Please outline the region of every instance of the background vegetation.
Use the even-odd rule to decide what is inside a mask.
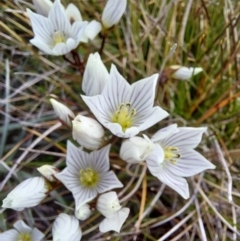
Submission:
[[[240,161],[239,131],[240,125],[240,41],[240,1],[233,0],[129,0],[126,13],[119,24],[108,35],[102,57],[108,69],[113,62],[125,78],[131,83],[159,71],[172,46],[177,43],[177,49],[167,62],[161,76],[156,103],[165,109],[170,113],[170,118],[159,123],[159,128],[171,123],[177,123],[181,126],[208,126],[208,132],[198,150],[216,165],[215,169],[188,179],[191,192],[190,200],[185,200],[172,190],[161,183],[149,174],[141,178],[142,167],[128,171],[124,162],[119,159],[117,150],[112,150],[111,156],[112,166],[125,186],[123,197],[129,195],[124,205],[130,207],[131,212],[120,234],[114,233],[100,234],[96,225],[102,219],[97,213],[88,220],[81,223],[84,235],[82,240],[232,240],[240,240],[240,175],[239,171]],[[49,101],[50,96],[58,96],[60,101],[72,107],[75,112],[87,111],[80,97],[82,76],[79,71],[60,57],[48,56],[41,53],[28,42],[34,36],[24,9],[32,7],[32,3],[23,0],[9,1],[3,0],[0,4],[0,151],[0,200],[6,197],[7,193],[20,182],[26,178],[39,175],[35,167],[45,164],[52,164],[61,169],[65,166],[66,140],[71,137],[71,132],[60,125]],[[51,239],[51,225],[57,214],[63,211],[71,214],[74,203],[70,192],[63,188],[53,192],[41,205],[21,212],[7,210],[0,214],[0,230],[4,231],[12,227],[12,222],[21,217],[30,225],[34,225],[42,231]],[[100,20],[105,1],[95,0],[71,1],[78,6],[84,19],[95,19]],[[168,66],[175,64],[185,66],[201,66],[204,72],[187,81],[172,80]],[[81,44],[78,50],[82,60],[86,61],[89,53],[99,51],[101,44],[101,37],[97,37],[94,41],[88,44]],[[10,71],[6,70],[6,59],[9,60]],[[148,130],[153,134],[157,127]],[[65,7],[69,2],[64,0]]]

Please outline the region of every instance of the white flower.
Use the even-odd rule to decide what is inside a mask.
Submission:
[[[89,205],[87,204],[85,204],[79,207],[76,207],[75,212],[76,219],[77,217],[78,219],[83,221],[90,217],[91,213],[91,210]]]
[[[59,171],[56,167],[49,165],[44,165],[36,169],[45,177],[45,178],[51,182],[57,181],[54,179],[54,175],[58,173]]]
[[[113,171],[109,171],[110,166],[109,163],[109,154],[110,144],[97,151],[94,151],[90,153],[85,152],[78,148],[69,141],[68,140],[67,147],[67,157],[66,161],[67,167],[60,173],[55,175],[73,194],[76,203],[76,207],[79,207],[88,202],[94,199],[99,193],[103,193],[112,189],[117,188],[123,187],[122,183],[119,181]]]
[[[98,198],[96,207],[99,212],[106,217],[99,225],[100,231],[104,233],[113,230],[119,233],[122,226],[129,214],[130,210],[129,208],[122,208],[119,202],[116,192],[109,192],[104,194],[103,194]]]
[[[22,182],[11,191],[3,201],[2,207],[5,208],[9,208],[13,209],[17,211],[21,211],[25,208],[33,207],[37,205],[46,197],[46,193],[49,191],[49,187],[45,181],[44,178],[40,177],[32,177],[34,178],[29,178],[25,180]]]
[[[170,69],[176,70],[172,75],[173,78],[181,80],[190,80],[192,76],[196,75],[201,72],[202,72],[203,69],[200,67],[187,67],[175,65],[169,67],[172,68]]]
[[[11,229],[2,233],[0,233],[0,240],[3,241],[23,241],[27,240],[32,241],[42,241],[45,235],[40,231],[36,228],[31,228],[27,225],[21,220],[17,220],[13,225],[13,227],[16,229]]]
[[[158,73],[152,76],[138,81],[131,85],[119,74],[115,66],[112,65],[110,73],[110,80],[106,85],[101,95],[93,96],[82,96],[83,100],[88,106],[101,124],[110,130],[115,135],[119,137],[128,138],[137,135],[139,132],[147,129],[167,116],[168,116],[168,113],[158,106],[153,107],[156,83],[158,78]]]
[[[71,24],[66,14],[64,7],[61,5],[60,0],[55,0],[55,1],[49,12],[48,17],[45,17],[39,14],[34,13],[29,9],[26,10],[30,18],[35,36],[30,42],[44,52],[51,55],[63,55],[68,53],[77,47],[82,39],[84,35],[85,27],[87,26],[87,22],[81,22],[77,21]]]
[[[104,28],[107,29],[111,28],[114,25],[118,23],[122,16],[125,11],[127,4],[127,0],[108,0],[108,1],[103,11],[102,18],[102,23]]]
[[[53,107],[56,114],[61,121],[62,122],[66,125],[70,127],[72,126],[71,120],[75,118],[75,116],[74,114],[68,107],[52,98],[51,97],[50,101]]]
[[[103,144],[104,130],[102,126],[94,119],[89,117],[83,116],[79,114],[75,118],[72,122],[73,129],[72,132],[73,139],[77,141],[80,145],[90,150],[96,150],[100,148]]]
[[[53,224],[52,231],[53,241],[80,241],[82,236],[82,233],[81,228],[80,228],[78,219],[76,217],[68,215],[64,213],[60,213],[54,222]]]
[[[33,0],[33,3],[35,7],[35,9],[37,13],[42,15],[46,17],[47,17],[49,12],[53,5],[53,3],[49,0]]]
[[[88,42],[89,39],[92,40],[97,36],[102,29],[102,24],[95,20],[93,20],[89,23],[88,23],[86,27],[83,35],[81,39],[79,40],[82,42]],[[51,8],[52,8],[53,4],[50,0],[33,0],[33,3],[35,7],[37,13],[43,16],[47,17]],[[71,24],[72,23],[78,21],[79,23],[84,21],[83,20],[81,14],[78,8],[72,3],[70,3],[65,10],[65,13]]]
[[[200,154],[194,150],[200,142],[203,134],[206,130],[206,128],[178,127],[174,124],[160,130],[152,136],[151,141],[155,147],[153,151],[148,153],[145,158],[149,171],[162,182],[169,186],[181,195],[185,199],[189,198],[189,189],[188,184],[185,178],[199,173],[207,169],[213,169],[216,167],[212,164]],[[127,145],[122,145],[120,152],[120,155],[123,160],[132,162],[135,157],[135,153],[131,156],[129,151]],[[150,145],[147,141],[145,149]],[[131,137],[130,141],[134,141]]]
[[[85,93],[88,96],[92,96],[101,94],[105,86],[110,80],[110,75],[107,70],[101,59],[100,55],[97,53],[93,54],[90,54],[88,58],[88,59],[84,73],[82,83],[82,89]]]

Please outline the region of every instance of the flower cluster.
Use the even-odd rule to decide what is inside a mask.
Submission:
[[[118,146],[120,158],[128,164],[139,164],[147,166],[151,174],[174,190],[186,199],[190,196],[188,184],[185,178],[216,167],[195,150],[207,128],[179,127],[175,123],[159,130],[154,134],[146,134],[147,130],[167,117],[169,113],[154,103],[156,89],[159,79],[158,73],[137,81],[131,84],[119,73],[116,66],[112,64],[109,72],[98,52],[89,55],[82,78],[82,93],[81,98],[88,108],[87,115],[73,112],[69,107],[52,98],[50,100],[54,110],[61,123],[72,132],[72,140],[67,140],[66,167],[61,171],[50,165],[44,165],[38,168],[41,177],[34,177],[26,179],[11,191],[3,201],[2,207],[20,211],[40,204],[50,192],[60,186],[64,186],[72,193],[75,203],[74,215],[60,213],[53,223],[52,230],[53,241],[81,240],[82,231],[79,225],[79,220],[87,220],[95,211],[101,213],[104,217],[99,224],[99,230],[104,233],[112,230],[120,233],[123,224],[130,214],[130,208],[121,206],[118,195],[114,190],[125,186],[111,168],[110,149],[115,140],[119,139],[121,144]],[[50,0],[33,0],[37,13],[27,9],[35,37],[30,42],[44,52],[51,55],[64,55],[76,49],[81,42],[87,43],[89,40],[93,40],[100,32],[106,38],[106,32],[118,23],[125,11],[127,4],[127,0],[108,0],[102,14],[101,21],[83,21],[79,9],[72,3],[65,8],[59,0],[55,0],[53,4]],[[14,225],[14,229],[1,233],[0,238],[11,240],[26,240],[41,241],[45,235],[37,229],[28,226],[20,219]],[[200,72],[202,68],[182,68],[172,66],[173,72],[172,77],[185,80]]]
[[[33,0],[34,5],[37,13],[32,12],[30,9],[26,9],[31,22],[33,30],[35,36],[30,42],[39,49],[47,54],[54,55],[64,55],[75,49],[79,44],[81,42],[85,43],[95,38],[102,30],[106,30],[118,23],[126,8],[127,0],[108,0],[102,15],[101,22],[95,20],[89,21],[83,21],[82,16],[78,8],[71,2],[65,9],[59,0],[55,0],[54,3],[49,0]]]

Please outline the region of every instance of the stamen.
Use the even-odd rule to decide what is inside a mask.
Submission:
[[[89,167],[85,169],[81,169],[79,173],[79,179],[82,185],[89,188],[94,187],[98,184],[99,180],[99,174],[94,170]]]
[[[52,37],[53,41],[53,46],[54,46],[59,43],[65,43],[66,41],[66,37],[64,33],[59,31],[55,31]]]
[[[181,158],[181,156],[179,153],[175,153],[179,150],[178,149],[177,147],[168,147],[164,149],[165,159],[166,159],[173,164],[176,164],[177,162],[176,158],[177,159]]]
[[[119,106],[119,107],[115,113],[116,114],[112,117],[112,121],[121,125],[124,132],[127,128],[128,128],[132,126],[133,118],[133,116],[135,116],[137,112],[136,109],[131,109],[131,105],[128,101],[128,103],[121,103]]]
[[[23,233],[19,234],[19,235],[17,240],[24,241],[32,241],[32,239],[29,233]]]

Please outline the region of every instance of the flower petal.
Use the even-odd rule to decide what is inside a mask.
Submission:
[[[89,165],[89,154],[83,151],[77,147],[70,141],[68,139],[67,144],[67,158],[66,156],[67,168],[68,168],[74,172],[75,171],[79,171],[80,169],[84,169],[88,167]]]
[[[86,42],[84,43],[88,42],[88,39],[86,37],[85,32],[88,22],[84,21],[81,22],[77,21],[72,24],[71,35],[71,36],[78,44],[81,40],[81,42]]]
[[[27,9],[27,12],[31,22],[34,34],[38,39],[47,44],[51,44],[52,41],[51,36],[54,30],[52,25],[48,18],[45,17],[41,15],[37,14],[33,12],[29,9]]]
[[[82,233],[81,228],[80,228],[78,219],[77,219],[73,216],[68,215],[64,213],[60,213],[62,214],[59,214],[55,221],[54,221],[52,229],[53,239],[53,241],[67,241],[80,240],[82,236]]]
[[[72,126],[71,119],[71,118],[74,119],[75,117],[74,113],[66,106],[60,102],[56,101],[55,99],[51,98],[50,101],[58,118],[63,122],[70,127]]]
[[[109,110],[111,114],[114,114],[117,109],[118,109],[120,104],[123,103],[129,102],[130,100],[131,92],[130,94],[131,88],[129,84],[118,71],[115,65],[111,64],[110,75],[110,81],[106,86],[106,87],[102,93],[105,98],[105,102],[109,102]]]
[[[91,163],[91,167],[98,171],[100,173],[106,172],[108,171],[110,167],[109,158],[109,153],[111,146],[110,144],[106,146],[97,151],[94,151],[89,154],[89,162]]]
[[[127,3],[127,0],[108,0],[108,1],[103,11],[102,16],[102,21],[104,28],[108,29],[109,28],[118,23],[122,16],[125,11]]]
[[[149,170],[152,174],[153,176],[158,175],[159,171],[160,173],[162,169],[162,164],[164,160],[164,151],[161,146],[156,144],[155,147],[155,148],[146,158],[146,162]]]
[[[46,17],[47,17],[50,10],[53,5],[53,3],[49,0],[33,0],[33,3],[35,7],[35,9],[37,13]]]
[[[52,8],[50,9],[48,17],[52,24],[54,29],[54,31],[58,31],[63,32],[66,36],[70,36],[71,32],[71,25],[69,20],[66,14],[65,10],[60,1],[61,0],[55,0]]]
[[[70,21],[71,22],[80,21],[80,22],[82,21],[82,17],[80,12],[78,8],[72,3],[70,3],[65,10],[67,16]]]
[[[133,107],[138,111],[136,112],[140,112],[144,113],[149,112],[149,109],[151,109],[153,105],[154,101],[156,84],[158,79],[158,74],[155,74],[151,76],[138,81],[137,81],[131,85],[132,92],[130,96],[130,100],[129,101]]]
[[[166,163],[165,167],[169,170],[174,174],[180,176],[187,177],[192,176],[201,172],[207,169],[215,169],[215,166],[199,153],[194,150],[186,149],[179,149],[178,153],[179,152],[181,156],[181,158],[176,160],[176,163],[166,162]]]
[[[124,186],[123,185],[118,179],[116,175],[113,171],[110,171],[101,176],[101,180],[100,180],[98,185],[97,188],[98,193],[103,193],[116,188],[120,188]]]
[[[37,228],[33,228],[32,233],[32,240],[36,241],[40,241],[43,240],[44,236],[45,237],[44,233],[43,233],[39,230]]]
[[[88,39],[89,38],[91,40],[93,40],[99,33],[102,29],[102,25],[97,21],[96,20],[92,20],[87,26],[85,30],[85,32],[84,32]]]
[[[117,123],[108,123],[104,126],[107,128],[115,135],[121,138],[130,138],[137,135],[140,131],[140,129],[139,128],[134,126],[129,128],[125,130],[125,133],[123,130],[121,125]]]
[[[39,37],[34,37],[34,38],[30,40],[30,43],[45,53],[51,55],[55,55],[55,54],[51,48],[46,43],[39,39]]]
[[[32,231],[32,229],[27,225],[26,224],[23,220],[20,220],[16,221],[13,225],[13,227],[17,230],[18,230],[19,233],[31,233]]]
[[[62,43],[57,43],[53,48],[52,50],[55,56],[56,55],[63,55],[68,53],[72,50],[76,48],[78,44],[78,42],[77,42],[72,38],[68,38],[66,42],[67,43],[60,42]]]
[[[144,121],[139,127],[140,132],[141,131],[145,130],[149,128],[158,122],[165,118],[169,115],[166,111],[161,108],[157,106],[156,106],[152,108],[151,107],[151,112],[148,113],[148,116]]]
[[[111,120],[110,114],[114,112],[116,110],[111,109],[111,105],[110,107],[108,103],[104,100],[104,96],[100,95],[92,96],[87,96],[81,95],[82,99],[94,114],[94,115],[102,125],[106,126]]]
[[[100,232],[104,233],[110,231],[115,231],[119,233],[121,228],[123,224],[127,218],[129,214],[130,210],[131,209],[124,207],[126,208],[123,208],[114,214],[112,218],[106,218],[101,222],[99,226]]]
[[[15,229],[12,229],[8,230],[4,232],[0,233],[0,240],[3,241],[13,241],[18,240],[19,233]]]
[[[179,132],[176,133],[165,139],[160,141],[160,144],[164,147],[175,146],[173,147],[192,149],[197,147],[197,146],[200,142],[202,138],[202,134],[208,129],[204,127],[199,128],[187,127],[180,127],[178,128]]]
[[[88,58],[88,59],[84,73],[82,83],[82,89],[87,96],[91,96],[98,95],[102,93],[104,88],[106,85],[110,80],[110,74],[109,74],[107,69],[103,63],[99,54],[100,53],[96,53],[94,54],[90,54]]]
[[[152,169],[149,169],[153,176],[157,177],[161,182],[167,185],[180,194],[184,199],[188,199],[189,197],[189,189],[188,184],[185,178],[177,176],[170,171],[166,168],[163,167],[159,172],[156,171],[152,172]]]
[[[176,133],[179,132],[178,127],[177,129],[177,124],[173,124],[168,126],[164,128],[163,128],[158,131],[151,137],[151,141],[156,142],[164,139],[171,135]]]

